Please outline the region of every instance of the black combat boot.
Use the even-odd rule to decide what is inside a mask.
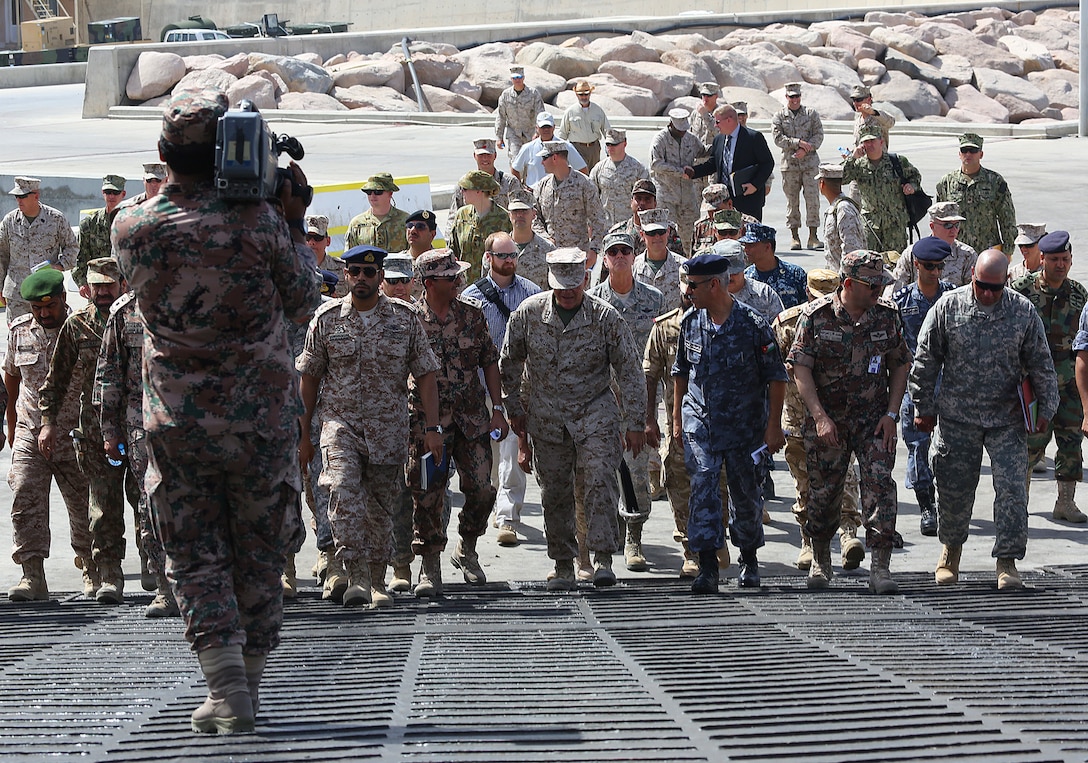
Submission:
[[[692,584],[691,591],[696,594],[713,594],[718,592],[719,578],[718,560],[715,550],[705,550],[699,552],[700,571]]]
[[[936,536],[938,523],[936,506],[934,485],[931,483],[927,485],[917,487],[914,489],[920,512],[920,531],[922,535],[932,537]]]
[[[759,588],[761,583],[758,568],[757,552],[755,548],[748,548],[741,551],[739,563],[740,569],[738,583],[740,587],[746,587]]]

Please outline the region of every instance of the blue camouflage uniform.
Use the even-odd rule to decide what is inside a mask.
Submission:
[[[744,272],[746,279],[762,282],[770,286],[781,298],[784,308],[787,309],[807,301],[807,274],[804,268],[795,264],[784,261],[776,257],[776,267],[770,271],[759,271],[754,264],[748,266]]]
[[[750,454],[762,445],[769,415],[768,383],[789,381],[771,327],[756,311],[740,302],[735,302],[727,321],[716,330],[705,310],[690,310],[683,318],[672,376],[687,377],[689,387],[681,405],[686,466],[691,479],[690,517],[687,528],[692,552],[713,551],[725,546],[719,478],[724,463],[728,482],[730,527],[733,544],[742,549],[755,549],[764,545],[759,474]]]

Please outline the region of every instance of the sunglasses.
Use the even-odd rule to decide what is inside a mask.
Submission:
[[[373,278],[379,273],[379,268],[372,266],[348,265],[345,270],[347,274],[356,278],[363,274],[367,278]]]
[[[517,258],[517,252],[502,252],[488,251],[484,253],[491,256],[492,258],[504,260],[515,259]]]
[[[956,229],[961,227],[961,223],[958,221],[951,222],[945,222],[941,223],[941,227],[947,230],[951,230]]]
[[[1001,292],[1005,286],[1005,282],[994,284],[973,279],[973,283],[981,289],[985,291],[994,292]]]
[[[15,197],[17,199],[24,199],[30,196],[32,194],[28,193],[26,194],[16,194]]]
[[[103,194],[110,196],[116,196],[121,194],[123,192],[116,190],[107,190],[103,190]]]
[[[374,196],[381,195],[388,192],[377,190],[367,190],[363,192],[368,196]]]
[[[683,280],[683,283],[692,289],[696,289],[701,285],[709,283],[715,279],[712,278],[695,281],[689,279],[685,277]]]
[[[412,278],[408,277],[392,277],[394,278],[385,277],[385,282],[391,285],[406,285],[411,284]]]
[[[616,255],[625,256],[634,255],[634,250],[630,247],[624,246],[613,246],[606,251],[606,255]],[[649,234],[655,236],[657,232]]]
[[[960,147],[960,153],[971,154],[975,154],[979,153],[982,149],[975,147]]]
[[[456,281],[460,277],[457,275],[449,275],[447,276],[426,276],[425,278],[430,280],[448,282],[452,282]]]
[[[305,235],[306,241],[313,242],[322,241],[327,237],[316,234],[308,233]]]
[[[644,230],[644,233],[649,236],[662,236],[666,235],[666,230],[654,230],[652,231]]]
[[[867,97],[855,98],[851,98],[852,103],[860,103],[865,101],[870,100],[870,96],[865,96]]]
[[[942,262],[919,262],[919,265],[923,268],[930,271],[935,271],[933,270],[941,271],[945,268],[945,264]]]
[[[425,223],[421,222],[411,222],[406,224],[406,229],[411,230],[422,230],[429,229],[429,225]]]

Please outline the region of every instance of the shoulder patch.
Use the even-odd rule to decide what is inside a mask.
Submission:
[[[135,296],[134,292],[130,291],[121,295],[110,307],[110,315],[114,314],[124,309],[129,304],[135,300]]]
[[[458,300],[464,304],[477,309],[482,310],[483,306],[483,302],[478,298],[463,293],[458,296]]]

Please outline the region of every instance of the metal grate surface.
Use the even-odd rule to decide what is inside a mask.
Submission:
[[[937,590],[928,574],[900,575],[901,595],[878,598],[867,593],[864,578],[844,576],[827,592],[808,592],[799,578],[765,578],[763,589],[741,591],[730,585],[717,597],[693,598],[683,583],[655,581],[553,596],[532,583],[474,589],[453,585],[440,603],[402,598],[387,612],[348,611],[319,600],[312,590],[288,605],[282,645],[271,658],[263,686],[258,734],[211,738],[190,733],[187,717],[206,692],[196,662],[181,636],[179,620],[145,620],[141,612],[149,597],[130,596],[131,606],[108,608],[74,598],[35,605],[0,605],[0,760],[239,761],[715,761],[1088,761],[1088,663],[1088,567],[1078,566],[1024,575],[1033,588],[1010,595],[996,592],[991,578],[966,576],[960,586]]]

